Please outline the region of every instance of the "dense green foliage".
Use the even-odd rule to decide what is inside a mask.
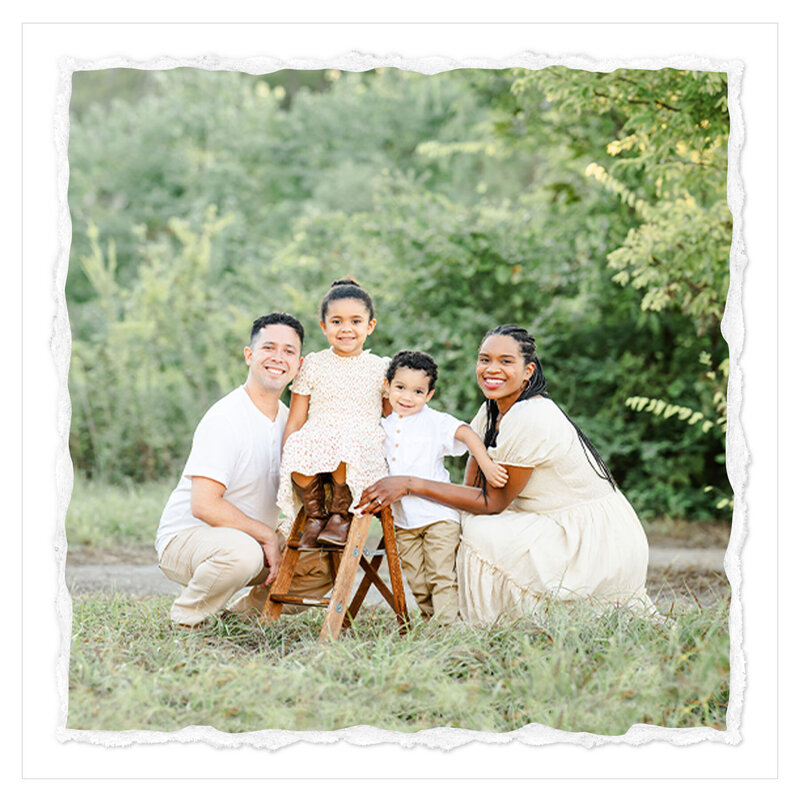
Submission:
[[[554,605],[537,620],[527,619],[486,628],[462,625],[436,629],[415,619],[407,636],[399,636],[394,616],[386,605],[358,615],[348,635],[321,648],[317,641],[322,612],[308,612],[265,626],[233,617],[216,620],[199,631],[175,631],[163,624],[171,598],[132,599],[119,596],[93,595],[76,598],[70,655],[68,727],[77,729],[170,731],[197,724],[231,732],[266,730],[332,730],[365,724],[388,730],[412,732],[441,726],[507,733],[534,722],[563,730],[621,735],[637,722],[677,728],[725,728],[729,688],[728,600],[722,597],[708,609],[681,609],[664,625],[619,610],[599,614],[587,604]]]
[[[156,73],[76,73],[70,148],[70,203],[74,235],[67,289],[74,341],[70,381],[73,410],[71,453],[79,470],[107,480],[176,478],[199,417],[212,402],[244,378],[241,354],[253,318],[274,308],[294,312],[308,328],[308,350],[325,345],[315,321],[319,298],[333,279],[350,273],[374,293],[379,323],[369,345],[381,355],[412,346],[433,353],[443,374],[433,404],[469,420],[481,401],[473,376],[475,350],[485,330],[503,322],[523,323],[537,338],[551,393],[592,438],[640,512],[699,517],[730,512],[717,502],[729,494],[724,467],[724,420],[727,347],[718,330],[727,290],[731,221],[726,201],[727,89],[724,74],[634,70],[592,74],[554,67],[538,72],[460,70],[429,76],[389,69],[363,73],[289,73],[261,76],[182,69]],[[645,397],[698,412],[711,426],[639,412],[630,397]]]

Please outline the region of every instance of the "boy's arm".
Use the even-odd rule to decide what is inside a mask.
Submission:
[[[282,442],[282,449],[290,435],[301,428],[307,420],[310,401],[310,396],[300,394],[292,393],[291,398],[289,414]]]
[[[498,488],[504,486],[508,479],[508,474],[504,467],[498,464],[490,457],[482,440],[469,425],[461,424],[455,432],[454,438],[466,445],[489,483]]]

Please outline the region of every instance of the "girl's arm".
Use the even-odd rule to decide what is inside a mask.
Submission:
[[[290,435],[301,428],[305,423],[307,419],[310,400],[310,396],[300,394],[292,393],[291,397],[289,414],[282,442],[282,450]]]
[[[501,465],[497,463],[490,457],[482,440],[469,425],[463,424],[456,430],[455,439],[462,442],[466,445],[489,483],[496,488],[502,488],[508,480],[507,470]]]
[[[409,476],[398,476],[383,478],[365,489],[362,494],[358,508],[362,513],[375,514],[407,494],[417,495],[458,509],[476,514],[495,514],[505,510],[508,506],[519,494],[527,483],[533,470],[529,468],[507,466],[508,481],[501,489],[487,484],[485,496],[479,488],[466,485],[461,486]],[[476,472],[476,463],[472,457],[468,461],[466,480],[473,478]]]

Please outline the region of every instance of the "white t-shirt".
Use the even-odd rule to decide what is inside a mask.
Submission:
[[[191,510],[191,476],[210,478],[226,486],[223,496],[245,514],[274,528],[278,519],[277,496],[282,439],[288,416],[288,408],[281,402],[274,422],[255,406],[244,387],[240,386],[211,406],[199,423],[194,435],[191,451],[178,484],[168,501],[161,518],[155,543],[159,559],[168,542],[180,531],[207,524],[193,516]]]
[[[443,460],[445,456],[461,456],[467,451],[467,446],[454,438],[458,428],[465,423],[448,414],[434,410],[426,405],[417,413],[401,418],[394,412],[382,420],[385,436],[385,450],[390,475],[407,475],[449,483],[450,477]],[[460,521],[460,516],[457,510],[417,496],[408,495],[391,505],[395,521],[399,528],[416,528],[442,520]]]

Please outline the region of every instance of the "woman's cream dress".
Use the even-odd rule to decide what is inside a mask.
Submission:
[[[463,619],[475,623],[492,623],[502,616],[513,617],[532,611],[543,598],[551,597],[563,600],[589,598],[602,604],[629,605],[651,613],[655,610],[645,591],[648,556],[647,538],[637,515],[619,489],[615,489],[594,471],[571,422],[550,399],[533,398],[515,403],[501,420],[496,445],[488,453],[500,464],[534,469],[527,485],[503,513],[490,515],[462,514],[462,537],[457,559],[460,613]],[[470,425],[481,437],[485,432],[486,412],[483,407]]]

